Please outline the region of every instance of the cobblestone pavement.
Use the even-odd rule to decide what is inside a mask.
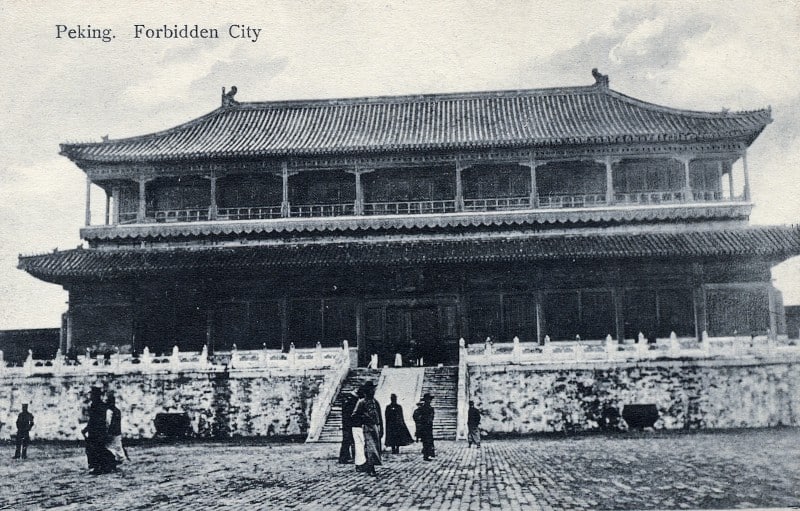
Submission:
[[[437,442],[438,457],[433,462],[423,462],[417,444],[399,455],[386,454],[377,479],[355,473],[353,467],[336,464],[337,444],[197,443],[131,446],[127,449],[133,461],[112,475],[88,476],[81,447],[48,444],[31,446],[28,460],[11,460],[13,446],[4,446],[6,462],[0,465],[0,506],[4,509],[35,509],[55,507],[84,510],[127,509],[373,509],[377,508],[446,510],[523,509],[704,509],[800,506],[800,429],[784,429],[702,433],[643,432],[604,436],[556,437],[485,441],[481,449],[469,448],[462,442]]]

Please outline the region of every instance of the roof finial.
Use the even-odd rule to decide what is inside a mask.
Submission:
[[[608,75],[603,74],[599,72],[597,68],[592,68],[592,74],[595,79],[595,86],[606,88],[610,87],[609,86],[609,79]]]
[[[222,106],[227,107],[237,105],[238,103],[234,98],[237,92],[237,87],[232,85],[230,91],[226,93],[224,86],[222,89]]]

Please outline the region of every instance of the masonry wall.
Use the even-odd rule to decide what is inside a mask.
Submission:
[[[705,360],[701,361],[652,361],[614,365],[602,364],[539,365],[471,366],[469,370],[471,398],[483,412],[481,427],[490,433],[521,434],[544,432],[597,430],[608,424],[607,418],[621,413],[626,404],[656,404],[659,414],[656,429],[761,427],[787,425],[800,425],[800,361],[783,362],[779,361]],[[611,429],[626,429],[624,421],[612,422]]]
[[[155,434],[154,417],[159,412],[185,412],[189,415],[193,432],[197,437],[220,438],[235,436],[293,436],[306,434],[315,400],[325,380],[331,377],[330,371],[290,372],[272,369],[259,371],[205,372],[79,376],[0,376],[0,438],[7,439],[16,432],[15,422],[22,403],[27,402],[36,419],[32,435],[33,439],[74,440],[83,438],[80,432],[87,420],[90,387],[101,386],[105,393],[113,392],[123,417],[123,435],[128,438],[152,438]]]

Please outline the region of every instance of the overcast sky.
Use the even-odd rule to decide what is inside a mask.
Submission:
[[[754,201],[753,224],[799,223],[800,208],[800,1],[675,2],[607,1],[581,2],[437,2],[302,2],[227,1],[137,2],[135,8],[121,9],[113,2],[32,2],[6,0],[0,4],[0,46],[3,58],[0,143],[0,329],[58,326],[68,296],[59,286],[43,283],[16,269],[17,254],[72,248],[82,243],[77,234],[83,222],[85,175],[58,153],[58,144],[67,141],[99,141],[104,134],[116,138],[162,130],[211,111],[219,105],[221,86],[237,85],[239,101],[530,88],[592,84],[591,67],[610,75],[611,88],[638,98],[673,107],[714,111],[772,107],[774,120],[747,153]],[[150,26],[195,24],[220,30],[219,40],[133,40],[134,23]],[[773,271],[787,303],[800,303],[800,262],[792,261]],[[107,43],[94,39],[56,39],[57,25],[111,28],[116,38]],[[262,29],[257,42],[226,37],[231,23]]]

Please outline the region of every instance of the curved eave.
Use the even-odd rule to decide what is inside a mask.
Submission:
[[[240,272],[261,272],[279,269],[295,269],[390,265],[487,263],[646,258],[650,259],[667,258],[748,257],[780,259],[800,254],[800,226],[771,226],[724,230],[626,234],[588,234],[562,235],[532,234],[521,237],[494,237],[483,239],[466,239],[453,236],[419,240],[368,240],[361,242],[333,242],[315,244],[289,243],[261,246],[155,250],[151,249],[112,250],[80,249],[35,256],[20,257],[17,267],[44,281],[62,283],[84,279],[106,279],[179,274],[219,275]]]
[[[672,206],[643,206],[627,208],[602,207],[594,208],[568,208],[557,210],[527,210],[438,214],[333,217],[335,218],[290,218],[282,219],[176,223],[172,224],[142,224],[115,226],[94,226],[81,229],[81,237],[89,241],[214,236],[314,232],[381,231],[407,229],[472,228],[487,227],[562,224],[579,224],[591,222],[615,223],[644,221],[734,219],[747,219],[753,204],[737,202],[718,204],[684,204]]]

